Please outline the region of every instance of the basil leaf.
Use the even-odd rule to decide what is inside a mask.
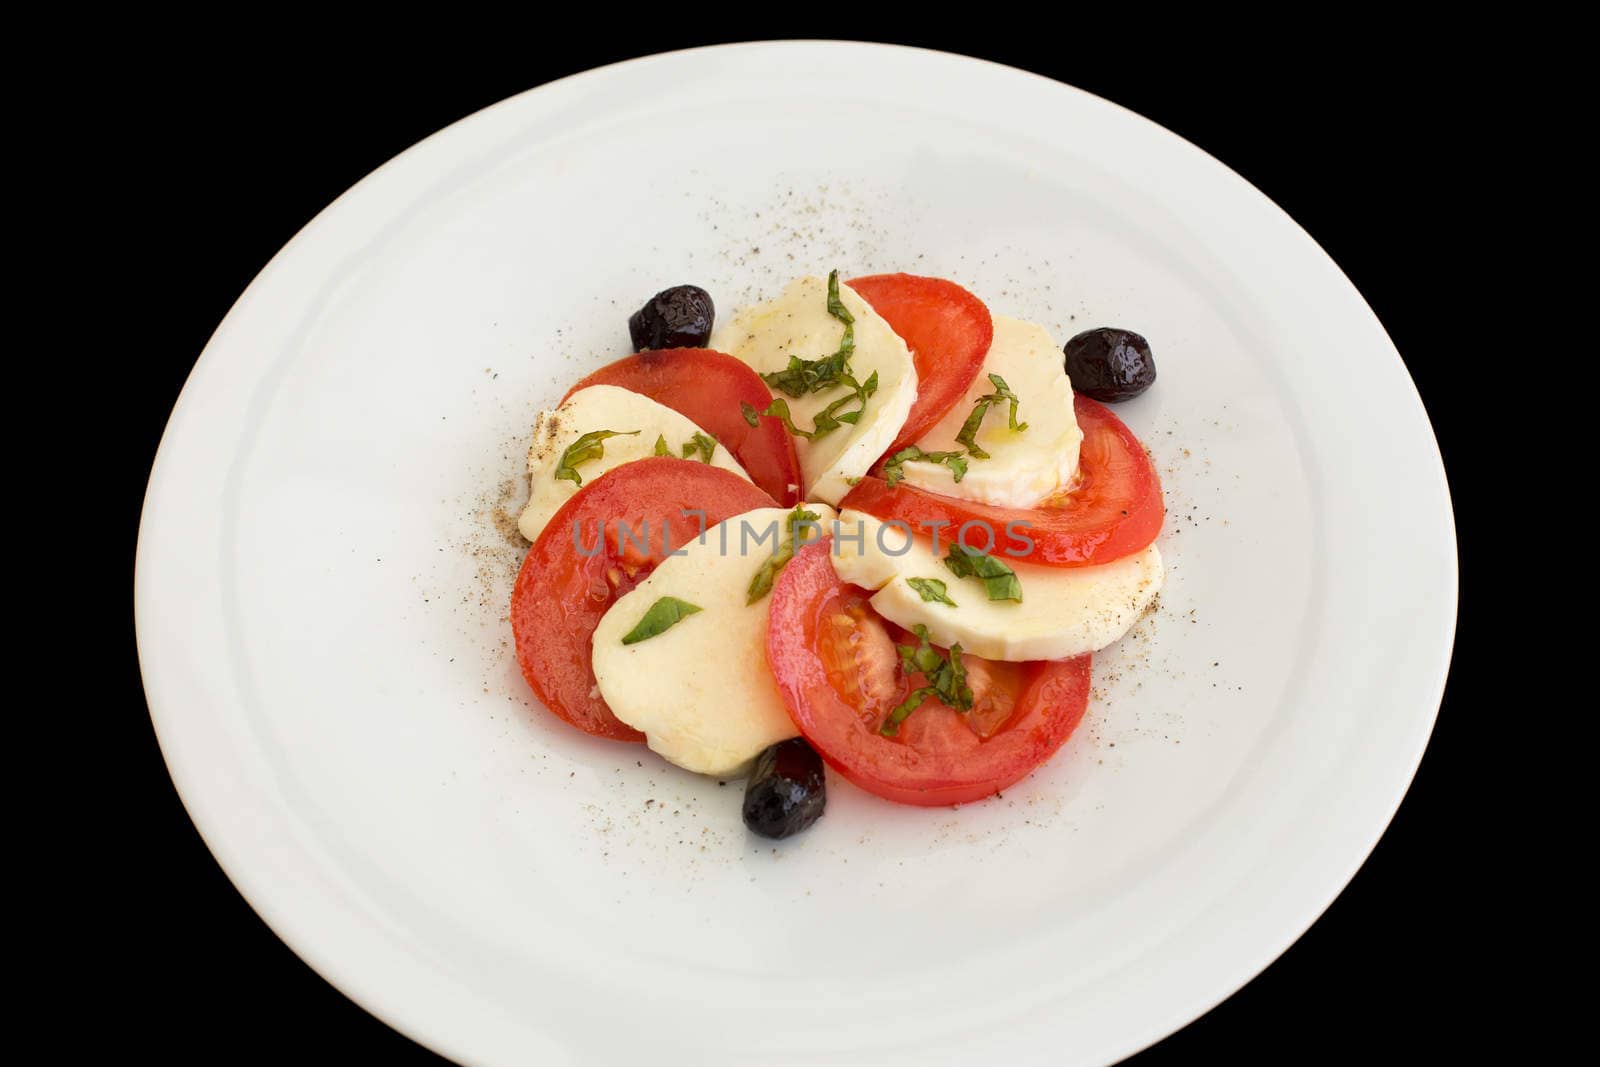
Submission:
[[[774,398],[765,410],[758,412],[751,406],[742,402],[741,409],[747,422],[752,426],[757,425],[755,418],[759,415],[779,418],[788,432],[793,436],[811,439],[819,435],[815,432],[801,430],[794,423],[786,401],[781,398]]]
[[[700,607],[671,596],[666,596],[655,601],[632,630],[622,638],[622,645],[632,645],[657,636],[688,616],[701,611]]]
[[[812,361],[791,355],[784,370],[760,375],[769,386],[793,398],[837,387],[847,387],[850,393],[830,403],[815,415],[810,431],[798,427],[791,417],[787,403],[775,397],[765,410],[759,412],[748,403],[741,403],[741,411],[747,423],[755,427],[759,414],[780,418],[791,435],[809,440],[821,437],[843,425],[857,424],[866,407],[866,402],[878,389],[878,378],[876,370],[862,383],[851,372],[849,361],[854,351],[854,318],[842,302],[839,292],[838,270],[829,274],[827,307],[830,314],[845,325],[840,348],[831,355]]]
[[[968,465],[963,453],[958,451],[926,452],[914,445],[898,450],[885,464],[883,471],[887,485],[892,488],[904,477],[903,464],[909,461],[919,461],[942,464],[952,472],[954,482],[959,483],[967,471]]]
[[[854,351],[853,316],[843,304],[839,293],[838,270],[832,270],[829,275],[827,305],[828,313],[844,325],[840,347],[831,355],[813,360],[807,360],[791,355],[785,370],[760,375],[767,384],[794,399],[836,385],[841,376],[849,372],[848,362]]]
[[[581,487],[583,479],[576,469],[578,464],[602,458],[604,454],[603,441],[611,437],[637,435],[640,431],[620,431],[600,430],[583,434],[565,450],[555,471],[554,478],[558,480],[569,480]]]
[[[948,569],[959,578],[975,577],[983,581],[989,601],[1000,600],[1022,601],[1022,591],[1020,581],[1012,569],[1001,561],[979,550],[957,544],[951,546],[949,553],[943,562]]]
[[[962,657],[963,651],[959,642],[951,646],[949,658],[947,662],[948,674],[941,674],[940,682],[948,683],[942,688],[936,685],[944,702],[960,711],[970,710],[975,699],[974,694],[966,682],[966,671]]]
[[[837,383],[849,387],[850,393],[833,401],[814,416],[812,429],[808,431],[796,426],[787,403],[783,398],[774,398],[765,410],[759,412],[747,403],[741,403],[741,410],[747,422],[756,425],[752,420],[759,416],[778,417],[791,435],[809,440],[817,439],[845,424],[856,424],[865,409],[866,400],[876,392],[878,384],[876,370],[865,383],[859,383],[853,376],[846,374],[840,376]],[[853,411],[844,411],[845,406],[858,401],[861,406]]]
[[[697,431],[693,435],[690,441],[685,443],[682,447],[682,458],[686,459],[698,452],[702,461],[707,464],[711,463],[717,442],[714,438]]]
[[[966,683],[966,673],[959,643],[951,646],[948,659],[931,646],[926,626],[919,624],[913,628],[919,642],[918,647],[896,646],[906,673],[921,673],[928,684],[916,689],[888,715],[879,731],[882,736],[896,736],[901,723],[925,700],[931,697],[960,712],[971,710],[975,696]]]
[[[903,667],[907,674],[916,673],[933,674],[944,661],[937,651],[930,646],[928,639],[928,631],[924,625],[918,624],[915,628],[915,632],[919,639],[919,646],[896,646]]]
[[[959,607],[948,595],[946,583],[938,579],[912,577],[906,579],[908,585],[916,591],[924,602],[934,602],[941,603],[954,607]]]
[[[832,355],[815,360],[807,360],[791,355],[784,370],[762,374],[762,380],[771,387],[792,397],[796,398],[831,387],[848,368],[848,354],[842,349]]]
[[[879,731],[882,736],[891,737],[897,735],[900,724],[928,698],[937,695],[932,687],[922,687],[912,691],[906,699],[892,710]]]
[[[793,509],[784,519],[786,538],[782,538],[772,554],[755,573],[747,589],[747,605],[756,603],[770,592],[777,575],[792,558],[800,543],[804,523],[820,523],[820,515],[804,509],[804,504]]]
[[[996,392],[979,397],[974,403],[974,408],[955,437],[957,441],[965,446],[972,457],[978,459],[991,458],[990,454],[977,445],[975,438],[991,406],[1001,402],[1009,403],[1008,428],[1015,432],[1025,432],[1029,425],[1017,421],[1019,398],[1011,390],[1003,378],[997,374],[989,374],[988,377]]]
[[[997,402],[1002,399],[1009,401],[1009,430],[1016,432],[1026,431],[1028,427],[1026,423],[1019,424],[1017,420],[1019,398],[1013,393],[1000,375],[991,373],[987,375],[996,392],[991,395],[993,400]]]
[[[975,438],[992,402],[985,397],[978,400],[956,436],[956,441],[965,446],[969,455],[977,459],[991,458],[989,453],[977,444]]]
[[[666,442],[664,435],[659,435],[654,447],[654,456],[672,456],[671,451]]]
[[[840,297],[838,278],[838,269],[830,271],[828,283],[827,309],[829,314],[841,322],[846,326],[845,334],[847,341],[842,347],[853,348],[853,315],[845,308]]]
[[[747,590],[747,605],[756,603],[763,598],[770,592],[781,565],[777,564],[774,557],[765,562],[752,578]]]

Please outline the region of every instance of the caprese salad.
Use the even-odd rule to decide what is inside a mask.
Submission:
[[[1100,402],[1139,395],[1156,377],[1148,343],[1132,331],[1104,328],[1077,334],[1061,349],[1043,326],[994,315],[978,297],[948,280],[893,273],[841,281],[837,272],[797,279],[776,297],[717,323],[711,295],[692,285],[659,292],[628,321],[635,353],[593,372],[536,419],[528,461],[531,494],[518,524],[531,545],[516,581],[510,614],[521,671],[544,707],[581,731],[622,742],[644,743],[673,765],[722,779],[747,776],[743,816],[752,832],[781,839],[805,829],[824,812],[827,765],[861,788],[894,802],[949,806],[987,798],[1020,780],[1059,749],[1085,715],[1092,653],[1118,640],[1153,602],[1164,575],[1155,541],[1165,516],[1157,470],[1137,437]]]

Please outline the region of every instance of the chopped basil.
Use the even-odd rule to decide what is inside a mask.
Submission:
[[[583,434],[564,451],[554,475],[557,480],[569,480],[581,487],[583,479],[576,469],[578,464],[601,458],[604,454],[603,441],[611,437],[637,435],[640,431],[620,431],[600,430]]]
[[[693,435],[690,441],[685,443],[682,447],[682,458],[689,458],[698,452],[703,463],[711,464],[717,442],[714,438],[697,431]]]
[[[842,375],[839,384],[850,387],[851,393],[832,402],[815,416],[812,437],[820,437],[843,424],[856,424],[865,409],[867,399],[874,395],[878,387],[877,371],[874,371],[863,384],[848,374]],[[860,407],[852,411],[843,411],[844,406],[859,400]]]
[[[946,583],[938,579],[912,577],[906,579],[908,585],[916,591],[924,602],[934,602],[943,603],[953,607],[959,606],[948,596]]]
[[[622,645],[631,645],[659,635],[686,617],[701,611],[700,607],[671,596],[666,596],[655,601],[633,629],[622,638]]]
[[[905,673],[922,673],[926,675],[933,675],[945,661],[938,651],[931,646],[926,626],[918,623],[914,628],[914,633],[919,639],[918,647],[896,645]]]
[[[810,440],[821,437],[843,425],[857,424],[867,401],[879,388],[876,370],[862,383],[853,374],[848,363],[854,351],[853,317],[843,304],[839,294],[838,270],[829,274],[827,307],[830,314],[845,325],[840,348],[831,355],[812,361],[791,355],[785,370],[761,375],[768,385],[794,399],[827,389],[845,387],[850,393],[833,401],[815,415],[811,430],[804,430],[795,424],[786,401],[777,397],[762,411],[747,403],[741,403],[741,413],[749,425],[755,426],[760,415],[780,418],[790,435]],[[860,404],[853,410],[846,410],[851,404]]]
[[[690,440],[681,447],[681,458],[687,459],[698,453],[702,461],[708,464],[712,462],[713,455],[718,442],[715,438],[696,431]],[[664,436],[659,434],[654,447],[654,456],[672,456],[673,453]]]
[[[756,426],[758,416],[769,416],[779,418],[788,432],[794,436],[811,439],[817,435],[813,432],[801,430],[794,423],[786,401],[781,398],[774,398],[765,410],[759,412],[750,404],[741,401],[741,410],[746,422],[752,426]]]
[[[983,582],[989,601],[1000,600],[1022,601],[1022,591],[1020,581],[1012,570],[1003,562],[984,552],[959,544],[952,545],[943,563],[958,578],[976,577]]]
[[[811,361],[791,355],[784,371],[763,374],[762,378],[767,384],[794,399],[839,384],[841,377],[849,373],[848,362],[854,351],[854,318],[840,300],[838,270],[829,272],[827,305],[828,313],[844,325],[840,347],[831,355]]]
[[[954,482],[959,483],[967,471],[968,465],[963,453],[958,451],[934,452],[926,452],[913,444],[898,451],[886,462],[883,471],[887,485],[892,488],[904,477],[902,465],[909,461],[920,461],[945,465],[952,473]]]
[[[848,358],[853,352],[853,338],[850,352],[843,348],[831,355],[817,360],[807,360],[791,355],[785,370],[761,374],[762,379],[770,386],[794,399],[836,385],[848,369]]]
[[[893,709],[880,728],[880,735],[892,737],[897,734],[901,723],[927,699],[931,697],[960,712],[969,711],[973,705],[974,695],[967,683],[960,643],[952,645],[947,659],[931,646],[927,627],[919,623],[913,629],[919,641],[919,646],[896,646],[906,674],[921,673],[927,684],[913,690],[904,701]]]
[[[821,517],[816,513],[804,509],[804,504],[794,508],[784,519],[784,531],[788,537],[780,536],[779,544],[769,558],[753,576],[747,590],[747,604],[754,604],[769,593],[777,575],[790,560],[801,543],[802,523],[818,524]]]
[[[865,383],[858,383],[852,376],[844,375],[840,383],[850,386],[851,393],[834,401],[817,413],[811,430],[805,430],[796,425],[786,401],[780,397],[773,399],[765,410],[758,411],[750,404],[741,401],[741,412],[749,425],[755,426],[760,416],[777,417],[791,435],[809,440],[820,438],[843,424],[856,424],[865,409],[866,400],[876,393],[878,386],[877,374],[875,370]],[[843,407],[858,399],[862,406],[852,411],[841,411]]]
[[[1026,423],[1017,423],[1019,400],[999,374],[989,374],[988,378],[995,389],[994,393],[979,397],[975,402],[974,409],[965,421],[955,439],[965,446],[972,457],[978,459],[990,458],[989,454],[976,444],[975,438],[991,406],[1001,402],[1009,402],[1009,429],[1015,432],[1024,432],[1028,427]]]
[[[904,701],[893,709],[880,728],[880,735],[888,737],[897,736],[900,724],[928,698],[935,695],[935,691],[930,687],[921,687],[913,690]]]
[[[997,402],[1002,399],[1009,402],[1008,424],[1011,431],[1022,432],[1027,429],[1027,423],[1018,423],[1017,416],[1020,399],[1014,394],[1001,376],[992,373],[987,376],[997,391],[992,395],[992,399]]]

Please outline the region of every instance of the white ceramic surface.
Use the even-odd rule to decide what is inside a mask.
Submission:
[[[1119,107],[1046,79],[967,58],[870,44],[793,43],[726,47],[636,60],[546,85],[459,122],[382,167],[323,212],[261,272],[207,345],[172,416],[149,486],[135,573],[139,645],[153,721],[186,806],[224,869],[273,929],[329,980],[383,1020],[450,1057],[481,1063],[762,1063],[1107,1063],[1161,1038],[1238,988],[1299,936],[1355,872],[1395,810],[1427,740],[1448,664],[1457,594],[1453,523],[1440,460],[1422,408],[1393,346],[1350,282],[1305,233],[1259,192],[1195,147]],[[724,313],[802,272],[904,270],[955,278],[1003,313],[1044,322],[1062,338],[1091,325],[1126,324],[1152,339],[1161,380],[1118,412],[1153,449],[1166,482],[1170,581],[1159,612],[1095,664],[1096,695],[1084,727],[1056,760],[998,800],[954,810],[893,807],[832,778],[828,816],[805,836],[776,848],[745,835],[736,788],[678,773],[644,749],[588,739],[537,708],[514,666],[505,606],[521,549],[507,534],[531,415],[585,371],[627,351],[626,316],[654,290],[689,280],[710,288]]]

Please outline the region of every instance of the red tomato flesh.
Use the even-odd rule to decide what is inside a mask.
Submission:
[[[591,658],[592,633],[610,605],[644,579],[666,554],[698,536],[703,529],[750,510],[776,506],[769,495],[734,473],[693,460],[653,457],[624,464],[586,484],[558,510],[526,556],[514,587],[510,612],[517,657],[526,680],[544,705],[559,717],[592,735],[626,741],[643,742],[643,735],[617,719],[599,695]],[[594,551],[603,531],[603,546],[587,557],[576,546],[580,540],[585,551]],[[637,544],[648,536],[645,549]]]
[[[1077,420],[1084,434],[1078,478],[1073,488],[1030,509],[1015,509],[947,497],[901,483],[892,488],[881,478],[867,476],[842,500],[841,507],[857,508],[881,520],[901,520],[918,533],[931,536],[933,524],[942,523],[941,540],[951,540],[964,523],[976,521],[989,527],[998,551],[1029,562],[1067,567],[1106,563],[1144,549],[1157,538],[1165,516],[1158,474],[1147,451],[1130,430],[1102,404],[1080,395],[1074,400]],[[1030,551],[1017,536],[1007,536],[1014,522],[1034,545]],[[978,527],[966,542],[980,548],[986,542]]]
[[[885,456],[917,441],[961,399],[978,374],[992,342],[993,326],[990,312],[980,299],[962,287],[944,279],[898,273],[861,277],[845,282],[882,316],[910,348],[918,377],[918,395],[900,434]]]
[[[927,807],[960,804],[988,797],[1019,781],[1058,750],[1080,722],[1088,703],[1091,657],[1023,663],[1003,663],[963,657],[975,698],[973,710],[962,714],[931,698],[914,711],[892,738],[878,733],[887,715],[923,679],[904,676],[894,644],[916,642],[877,616],[867,604],[868,592],[839,580],[830,559],[831,540],[825,539],[802,548],[779,575],[772,592],[767,657],[794,724],[830,765],[859,787],[890,800]]]
[[[776,417],[762,417],[755,428],[748,425],[741,414],[741,402],[751,404],[757,411],[765,410],[772,397],[764,382],[750,367],[729,355],[706,349],[683,348],[644,351],[609,364],[579,381],[565,396],[592,385],[611,385],[637,392],[683,414],[727,448],[757,485],[786,508],[800,502],[801,477],[793,440]],[[676,449],[683,442],[669,442]]]

